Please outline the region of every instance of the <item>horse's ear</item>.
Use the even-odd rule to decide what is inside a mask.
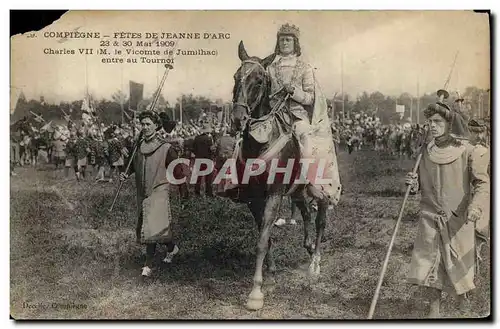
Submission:
[[[244,46],[243,41],[240,41],[238,48],[238,55],[240,60],[243,61],[248,60],[249,58],[249,56],[246,51]]]
[[[276,56],[276,53],[274,53],[270,55],[263,59],[261,63],[264,67],[265,68],[273,62]]]

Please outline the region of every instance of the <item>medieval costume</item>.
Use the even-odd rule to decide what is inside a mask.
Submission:
[[[218,174],[227,160],[233,158],[233,153],[235,149],[237,141],[235,136],[227,133],[223,133],[223,135],[217,140],[215,148],[215,172]],[[224,178],[216,185],[216,193],[222,196],[225,196],[225,187],[228,183]]]
[[[93,163],[91,164],[97,168],[98,172],[95,179],[96,181],[101,182],[105,180],[104,170],[106,163],[106,159],[108,151],[107,148],[107,144],[97,133],[92,140],[91,145],[91,151]]]
[[[489,156],[487,150],[475,147],[464,139],[459,139],[451,135],[452,123],[458,122],[454,119],[455,112],[450,110],[445,104],[439,103],[430,105],[425,112],[427,118],[435,117],[436,113],[444,119],[448,128],[443,135],[434,138],[424,146],[423,154],[418,173],[418,182],[414,176],[410,184],[414,193],[419,186],[421,193],[421,216],[415,241],[409,275],[409,282],[422,286],[434,288],[438,293],[431,301],[430,317],[439,315],[439,300],[441,296],[441,290],[449,288],[458,295],[462,295],[475,288],[474,282],[476,259],[475,220],[478,223],[478,216],[487,212],[490,185],[487,171]]]
[[[52,160],[55,165],[56,169],[60,168],[59,167],[59,164],[63,164],[65,162],[66,158],[66,154],[65,150],[66,144],[65,136],[59,134],[58,138],[53,140],[52,145],[53,150],[52,155]]]
[[[143,276],[150,276],[152,263],[157,244],[167,244],[167,257],[163,260],[170,263],[172,258],[180,249],[173,243],[172,226],[172,217],[170,205],[170,183],[167,173],[167,169],[170,163],[177,158],[177,153],[156,131],[152,131],[149,135],[145,133],[128,171],[125,176],[135,173],[135,179],[137,191],[137,207],[138,221],[136,229],[136,235],[137,241],[147,246],[146,262],[143,269]],[[150,111],[145,111],[140,114],[141,121],[158,126],[160,121],[157,115]]]
[[[300,31],[295,25],[284,24],[277,33],[276,56],[273,62],[266,69],[270,77],[271,83],[270,95],[275,95],[270,101],[271,108],[278,107],[284,96],[278,91],[282,90],[290,96],[285,104],[286,112],[290,113],[292,122],[292,134],[298,142],[302,159],[315,159],[314,163],[309,165],[308,174],[305,178],[308,183],[307,188],[309,195],[328,199],[330,203],[336,204],[339,200],[341,188],[339,177],[335,151],[328,114],[328,109],[325,98],[322,94],[320,88],[315,79],[312,67],[302,60],[299,39]],[[293,52],[285,54],[280,49],[280,37],[293,37]],[[322,178],[332,180],[330,184],[319,184],[315,183],[318,173],[319,165],[323,159],[326,163]]]
[[[65,169],[64,169],[66,179],[69,175],[69,168],[73,167],[75,172],[75,176],[78,171],[77,166],[77,162],[75,161],[76,155],[76,146],[77,140],[76,133],[75,131],[71,131],[70,137],[65,146],[66,159],[65,162]]]
[[[109,182],[112,182],[115,171],[117,174],[123,166],[124,162],[123,152],[124,146],[121,140],[117,136],[115,127],[110,127],[107,131],[108,141],[107,139],[108,149],[108,160],[110,167],[110,177]]]
[[[214,144],[213,139],[211,135],[211,130],[209,124],[205,124],[200,135],[196,136],[193,142],[193,152],[195,156],[195,159],[208,159],[213,160],[213,150]],[[205,185],[205,194],[210,197],[213,196],[213,185],[214,174],[213,167],[209,174],[202,176],[198,177],[197,181],[195,185],[195,194],[199,196],[201,193],[201,184],[204,179]],[[201,170],[205,170],[207,169],[205,164],[202,164],[199,169]]]
[[[78,137],[75,146],[75,159],[77,168],[76,173],[77,179],[85,178],[85,174],[88,161],[88,156],[90,152],[90,142],[83,130],[79,130],[77,134]]]
[[[487,140],[488,124],[483,120],[477,119],[479,120],[472,120],[468,123],[468,127],[471,137],[470,141],[474,146],[474,152],[477,154],[489,154],[489,146]],[[478,243],[477,247],[478,251],[478,256],[479,258],[482,246],[489,241],[489,233],[490,211],[490,203],[488,199],[488,204],[483,207],[482,212],[482,218],[475,222],[476,232],[476,236]],[[489,155],[488,158],[488,167],[487,171],[489,177],[490,171]]]

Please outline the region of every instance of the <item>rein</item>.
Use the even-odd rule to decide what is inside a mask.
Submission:
[[[242,88],[243,95],[244,99],[244,103],[241,102],[233,101],[234,104],[245,108],[249,116],[256,106],[261,103],[265,92],[265,88],[267,84],[268,78],[266,70],[262,65],[262,64],[257,61],[251,60],[246,60],[241,63],[249,63],[257,65],[252,67],[245,72],[243,76],[240,80],[240,88]],[[247,89],[245,84],[247,79],[257,68],[263,71],[265,79],[264,83],[260,87],[259,94],[255,101],[250,105],[248,105],[248,98]]]

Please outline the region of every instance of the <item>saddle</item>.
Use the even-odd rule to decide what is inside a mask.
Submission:
[[[265,144],[269,142],[274,124],[276,120],[274,116],[267,115],[267,116],[257,119],[251,122],[248,127],[249,135],[256,141],[261,144]]]
[[[279,135],[286,134],[290,133],[292,124],[291,119],[290,111],[280,111],[288,99],[289,96],[287,96],[270,111],[270,113],[259,118],[253,119],[250,122],[248,126],[248,132],[251,137],[256,141],[261,144],[265,144],[270,142],[271,136],[273,129],[279,129]]]

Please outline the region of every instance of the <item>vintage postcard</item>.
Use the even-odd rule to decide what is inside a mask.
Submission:
[[[163,320],[202,319],[321,319],[340,320],[366,319],[489,318],[491,303],[490,253],[490,46],[490,19],[489,12],[458,11],[69,11],[43,29],[11,36],[10,123],[10,314],[13,319],[159,319]]]

